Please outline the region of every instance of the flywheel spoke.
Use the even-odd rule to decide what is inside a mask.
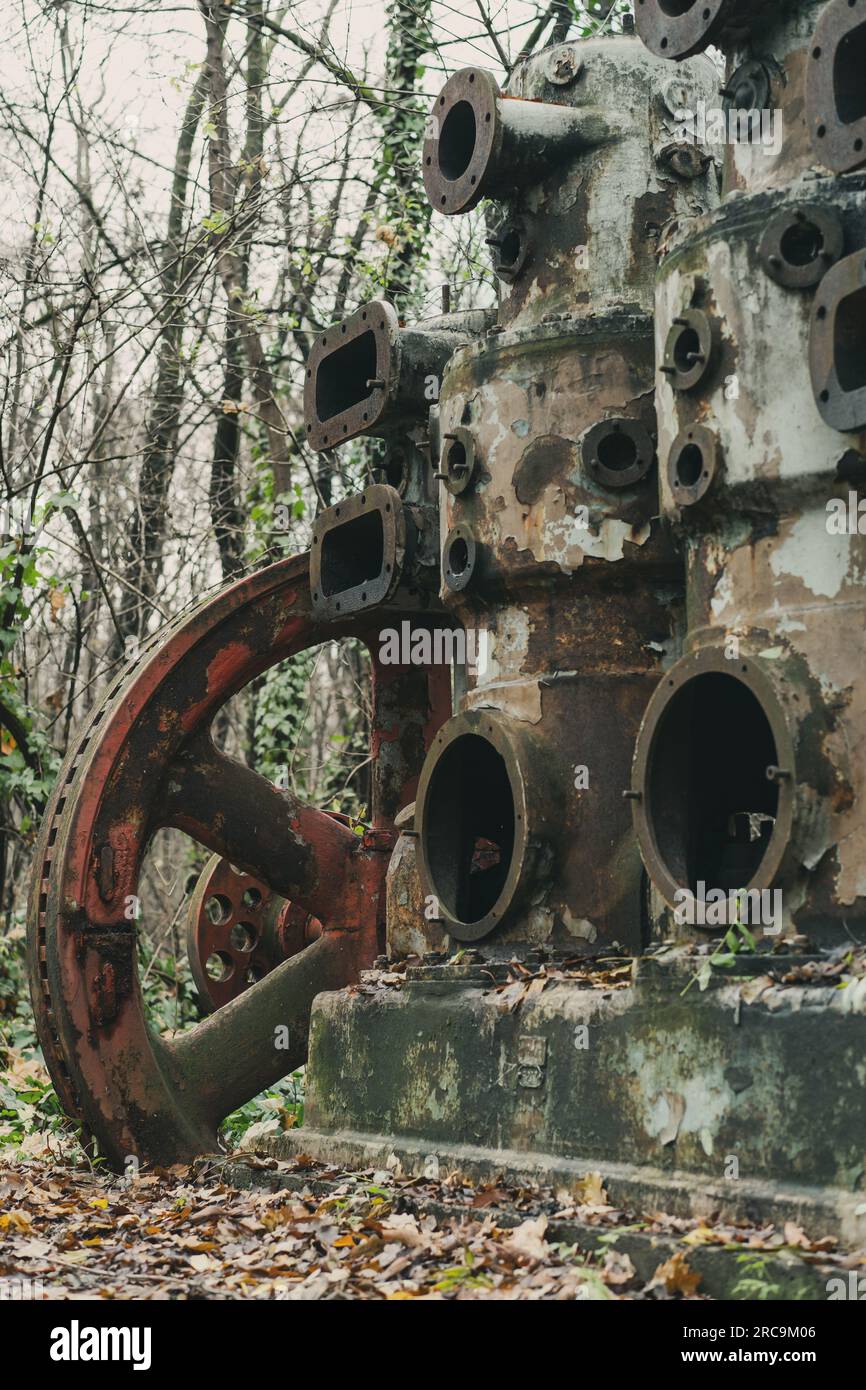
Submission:
[[[364,964],[362,939],[359,933],[328,932],[277,968],[240,997],[225,1005],[189,1032],[181,1034],[167,1046],[171,1061],[182,1080],[182,1087],[206,1122],[214,1126],[239,1106],[304,1063],[307,1055],[309,1019],[313,1000],[320,992],[338,989],[353,981]]]
[[[263,776],[218,750],[207,734],[180,751],[166,779],[167,793],[158,813],[160,825],[176,828],[265,882],[275,892],[314,913],[323,923],[337,919],[345,896],[347,875],[353,871],[352,856],[359,848],[359,839],[349,828],[325,813],[309,806],[290,793],[279,790]]]

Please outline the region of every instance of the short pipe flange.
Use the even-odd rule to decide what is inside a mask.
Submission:
[[[442,575],[445,586],[452,592],[462,592],[478,579],[482,549],[469,525],[462,523],[453,528],[448,534],[443,545],[442,558]]]
[[[661,370],[675,390],[683,392],[693,390],[704,382],[715,364],[716,348],[716,333],[714,321],[702,310],[693,308],[684,311],[675,319],[669,330],[665,346]]]
[[[649,473],[656,456],[655,442],[646,427],[638,420],[626,417],[611,417],[592,426],[583,439],[581,449],[583,466],[590,477],[607,488],[622,489],[635,485]]]
[[[459,496],[466,492],[474,483],[477,469],[477,462],[475,440],[471,431],[459,425],[443,436],[440,464],[440,477],[447,490],[454,496]]]
[[[438,732],[420,774],[416,807],[420,871],[425,894],[433,896],[443,929],[458,942],[476,942],[509,921],[524,903],[533,886],[539,864],[551,861],[555,797],[550,797],[551,779],[543,775],[544,757],[529,733],[508,717],[487,711],[468,711],[456,716]]]
[[[793,210],[786,209],[776,214],[767,225],[759,246],[759,256],[766,273],[776,282],[786,288],[811,288],[818,284],[831,266],[837,262],[843,251],[844,235],[842,224],[836,213],[809,203]]]
[[[667,481],[673,500],[678,508],[692,507],[702,500],[711,487],[720,465],[721,455],[720,445],[716,434],[707,427],[694,424],[681,431],[671,446],[667,467]]]

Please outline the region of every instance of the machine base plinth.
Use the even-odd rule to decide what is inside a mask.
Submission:
[[[695,980],[702,959],[671,952],[666,958],[640,958],[628,969],[574,978],[551,966],[547,984],[502,985],[482,964],[411,967],[403,984],[379,984],[371,973],[361,990],[321,994],[313,1009],[305,1127],[266,1142],[269,1153],[281,1158],[300,1152],[342,1167],[400,1167],[408,1175],[421,1175],[431,1165],[442,1175],[455,1170],[478,1182],[503,1173],[518,1180],[567,1187],[600,1170],[612,1203],[640,1212],[661,1208],[679,1216],[718,1213],[729,1220],[798,1222],[814,1237],[833,1235],[848,1246],[866,1243],[866,1124],[861,1103],[866,1065],[866,980],[854,979],[844,987],[781,982],[783,975],[801,973],[791,957],[770,956]]]

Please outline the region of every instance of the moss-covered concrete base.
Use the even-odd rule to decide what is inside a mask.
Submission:
[[[297,1149],[339,1164],[384,1165],[395,1156],[407,1172],[421,1172],[431,1161],[479,1179],[504,1170],[537,1181],[569,1184],[599,1169],[615,1202],[646,1209],[656,1203],[681,1214],[718,1211],[733,1219],[796,1219],[813,1234],[835,1234],[848,1244],[866,1243],[866,1103],[866,979],[841,987],[780,984],[761,971],[780,962],[751,962],[748,975],[713,974],[696,982],[696,961],[675,957],[635,961],[631,975],[566,978],[561,970],[514,987],[485,967],[447,964],[410,969],[403,983],[371,976],[360,991],[319,995],[312,1020],[306,1126],[276,1142],[287,1153]]]

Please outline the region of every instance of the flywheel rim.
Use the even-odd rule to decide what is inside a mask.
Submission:
[[[305,1021],[315,993],[347,984],[376,953],[384,876],[391,845],[387,815],[363,841],[325,815],[278,793],[265,779],[218,753],[208,735],[215,711],[261,671],[326,640],[353,636],[371,643],[375,619],[368,613],[325,624],[311,612],[307,553],[246,576],[175,621],[114,684],[65,760],[40,836],[28,921],[28,954],[32,999],[45,1059],[64,1110],[79,1119],[113,1166],[121,1170],[130,1157],[166,1163],[214,1150],[221,1107],[252,1084],[254,1063],[264,1064],[269,1083],[303,1063],[306,1045]],[[195,839],[248,868],[231,836],[267,836],[271,867],[285,859],[287,880],[272,885],[277,892],[305,904],[326,922],[323,935],[238,999],[168,1045],[146,1023],[136,964],[137,926],[122,915],[124,900],[134,895],[146,849],[155,831],[166,824],[193,833],[178,809],[185,780],[205,805],[209,787],[225,790],[241,774],[245,823],[234,828],[226,815],[216,830],[193,817]],[[293,1053],[275,1061],[264,1053],[252,1001],[255,995],[270,1026],[287,1012],[293,1017]],[[445,713],[440,690],[423,714],[425,744]],[[391,674],[382,684],[387,709],[398,704]]]

